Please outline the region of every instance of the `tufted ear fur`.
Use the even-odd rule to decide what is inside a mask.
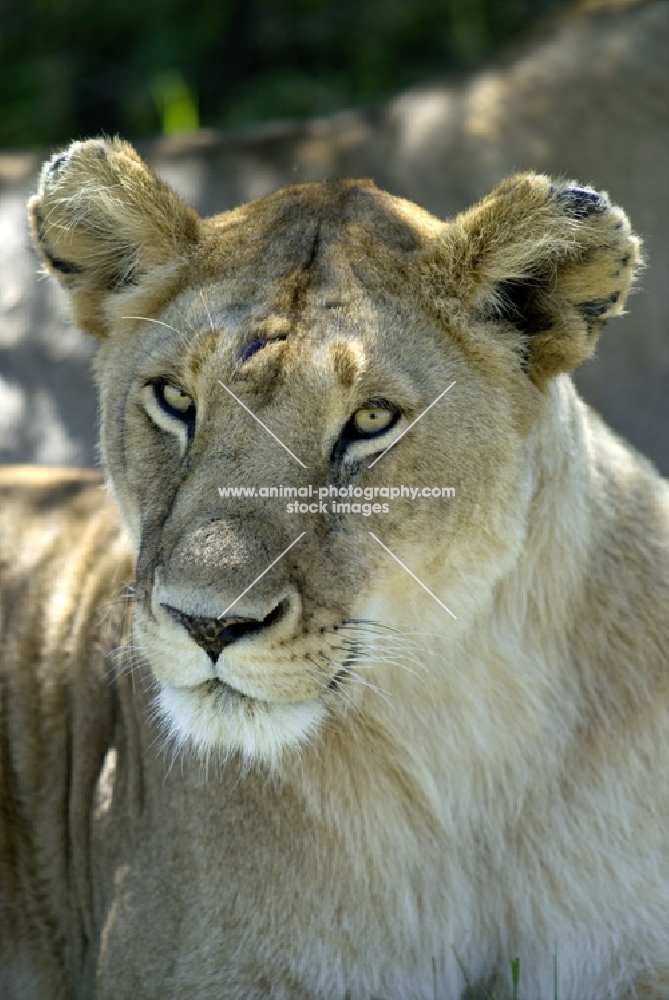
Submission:
[[[29,216],[33,238],[44,263],[70,294],[76,322],[87,332],[102,337],[109,331],[114,305],[132,298],[136,307],[150,308],[170,291],[199,237],[199,216],[149,169],[130,145],[118,139],[99,139],[73,143],[66,151],[53,157],[42,169],[38,192],[29,202]]]
[[[625,212],[609,203],[608,195],[570,183],[557,183],[542,175],[522,174],[509,178],[475,206],[457,217],[424,253],[421,263],[422,292],[450,329],[472,330],[484,323],[490,337],[510,339],[530,377],[539,385],[553,375],[572,369],[593,355],[597,336],[606,319],[621,313],[640,260],[640,242],[632,233]]]

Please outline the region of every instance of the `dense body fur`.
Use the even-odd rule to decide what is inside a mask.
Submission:
[[[468,976],[501,998],[510,996],[510,959],[520,956],[522,997],[552,998],[556,956],[560,1000],[628,1000],[669,995],[669,860],[667,604],[669,593],[668,486],[581,403],[566,372],[592,353],[598,329],[623,306],[639,254],[626,217],[602,194],[535,175],[512,177],[467,213],[446,224],[364,182],[302,185],[205,222],[199,219],[119,141],[76,144],[46,167],[30,212],[37,246],[69,292],[79,325],[102,340],[97,362],[105,465],[119,511],[92,477],[19,471],[2,474],[3,682],[0,975],[3,997],[392,998],[460,998]],[[219,485],[450,485],[457,491],[447,504],[393,504],[387,513],[296,517],[259,498],[224,501]],[[381,419],[389,428],[377,436],[359,430]]]

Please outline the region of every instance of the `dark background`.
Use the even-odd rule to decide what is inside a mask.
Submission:
[[[566,0],[0,0],[0,148],[58,145],[78,137],[104,132],[135,138],[199,127],[234,128],[269,119],[313,116],[380,99],[420,80],[466,71],[527,30],[531,24]]]

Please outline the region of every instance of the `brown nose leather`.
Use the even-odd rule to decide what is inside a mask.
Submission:
[[[218,618],[188,615],[182,611],[167,604],[161,605],[176,622],[184,627],[194,641],[207,653],[211,660],[215,663],[223,649],[241,638],[258,632],[271,625],[283,616],[286,602],[281,601],[264,619],[258,619],[239,616],[229,616]]]

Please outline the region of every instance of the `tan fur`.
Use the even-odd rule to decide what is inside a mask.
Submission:
[[[210,220],[200,220],[145,168],[130,147],[116,140],[75,144],[46,168],[31,207],[32,230],[45,262],[69,291],[79,323],[102,340],[97,360],[105,464],[124,528],[98,484],[73,477],[3,473],[4,650],[0,938],[0,993],[5,997],[385,998],[458,1000],[469,979],[510,997],[510,960],[520,956],[522,997],[550,1000],[556,955],[560,1000],[611,1000],[666,996],[669,959],[668,632],[669,498],[655,470],[612,435],[578,398],[566,372],[591,354],[602,322],[623,308],[640,254],[625,215],[603,195],[530,173],[511,178],[471,210],[446,224],[362,181],[297,186]],[[219,486],[308,486],[454,486],[450,500],[392,501],[386,514],[295,516],[274,500],[220,498]],[[208,643],[226,614],[271,622],[226,646],[214,662],[183,624],[207,619]],[[354,414],[393,404],[398,422],[378,440],[341,436]],[[161,380],[197,410],[190,425],[160,404]],[[134,571],[135,600],[121,596]],[[439,599],[426,594],[390,552]]]

